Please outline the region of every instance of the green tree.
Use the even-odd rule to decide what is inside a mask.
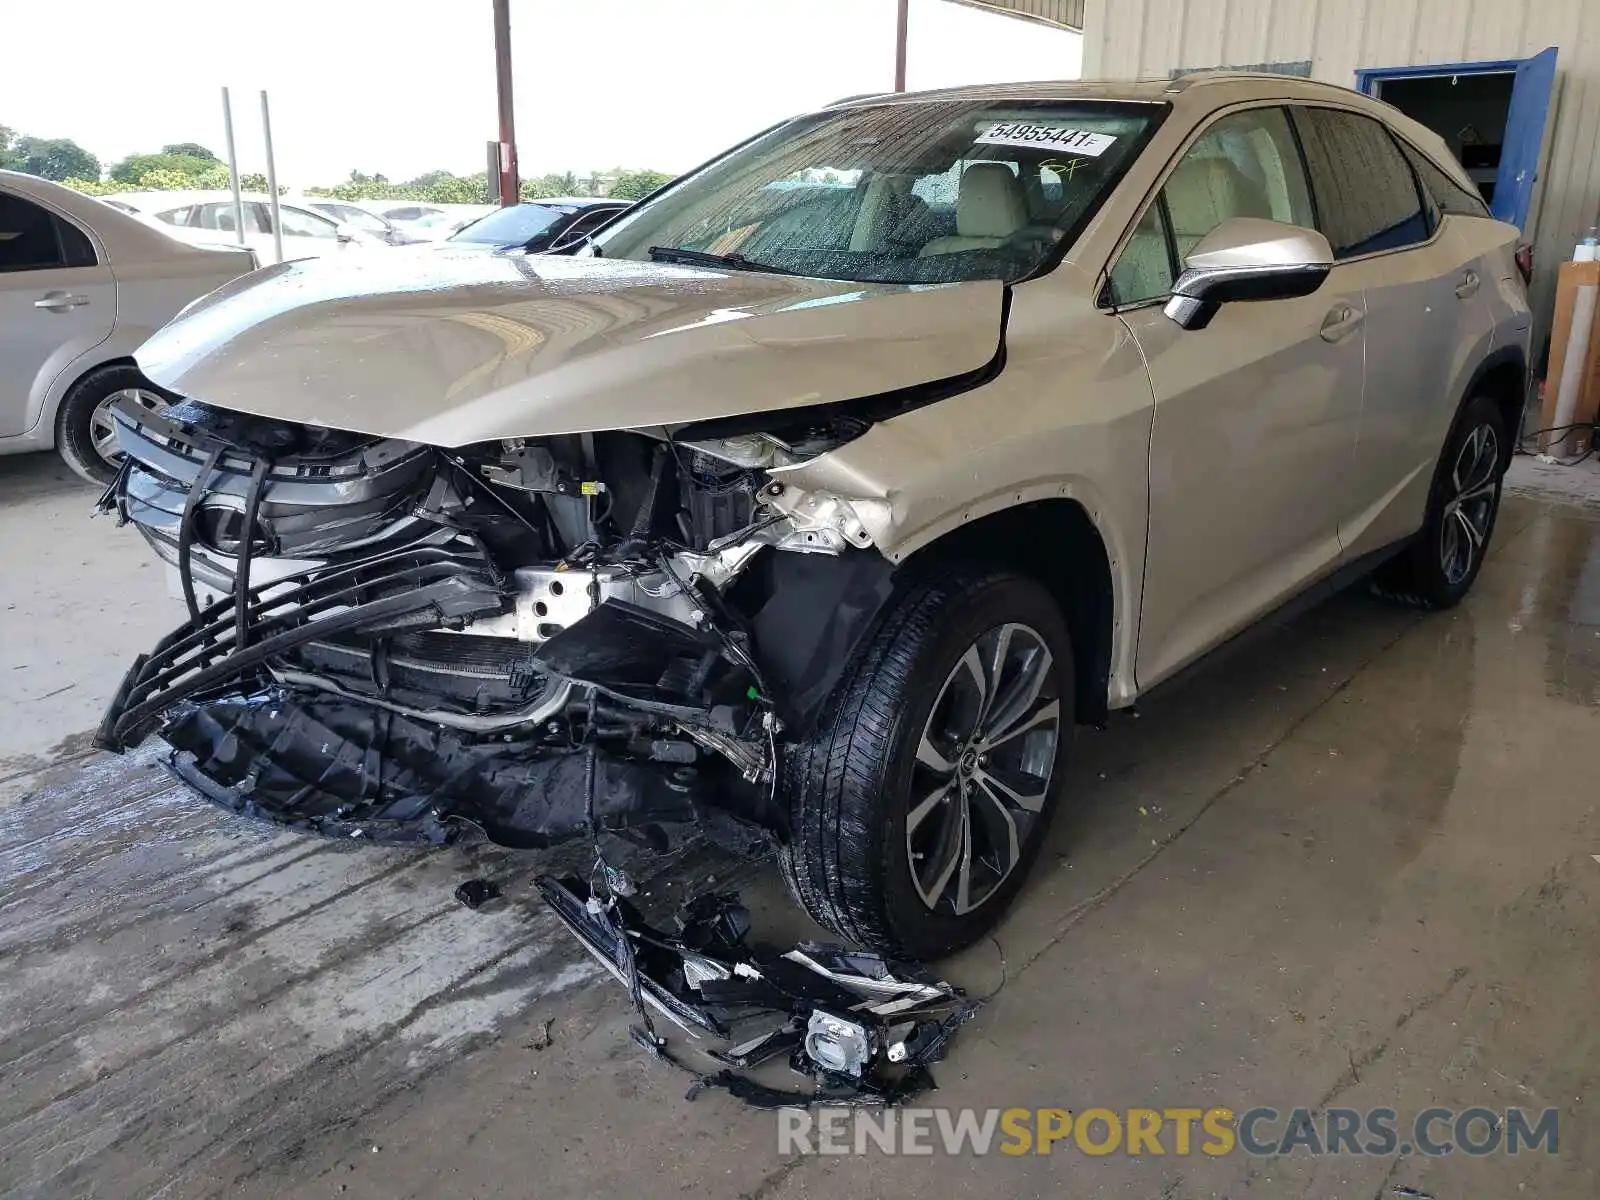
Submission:
[[[620,171],[607,193],[612,197],[634,200],[641,199],[672,180],[674,176],[652,170]]]
[[[74,178],[59,181],[65,186],[90,196],[102,196],[134,190],[136,186],[112,180],[90,180]]]
[[[17,164],[12,147],[16,137],[15,131],[8,126],[0,125],[0,169],[17,169]]]
[[[486,173],[482,172],[469,176],[453,176],[439,181],[425,190],[424,199],[439,204],[480,204],[489,202],[489,186]]]
[[[200,176],[220,165],[214,158],[209,159],[191,155],[161,153],[131,155],[111,167],[111,178],[120,182],[135,183],[147,174],[153,172],[171,173],[193,177]]]
[[[163,145],[161,154],[191,157],[214,163],[220,161],[216,155],[207,148],[196,143],[186,142]]]
[[[195,187],[195,176],[177,170],[157,168],[146,172],[133,182],[138,191],[151,191],[188,190]]]
[[[439,169],[426,172],[400,185],[407,188],[422,189],[427,189],[454,178],[453,173],[447,170]]]
[[[98,159],[71,139],[65,138],[48,139],[33,137],[23,137],[17,140],[9,152],[17,170],[43,178],[57,181],[73,178],[99,179],[101,166]]]
[[[574,172],[569,171],[564,173],[552,173],[521,180],[519,188],[519,197],[524,200],[529,200],[555,196],[576,196],[589,194],[583,187]]]

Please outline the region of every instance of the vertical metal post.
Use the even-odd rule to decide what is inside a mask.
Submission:
[[[899,92],[906,91],[907,46],[908,32],[909,0],[898,0],[896,41],[895,80],[894,91]]]
[[[512,62],[509,13],[509,0],[493,0],[496,85],[498,113],[498,195],[501,206],[509,206],[518,203],[518,175],[516,157],[513,103]]]
[[[263,88],[260,92],[261,113],[265,148],[267,186],[275,256],[278,262],[283,262],[283,252],[279,197],[275,167],[275,160],[270,120],[268,93]]]
[[[236,223],[236,235],[241,246],[247,245],[245,238],[244,212],[242,199],[229,91],[225,85],[221,90],[230,183]]]

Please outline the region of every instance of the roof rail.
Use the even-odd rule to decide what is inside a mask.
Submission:
[[[1192,71],[1173,77],[1166,91],[1170,94],[1177,94],[1197,85],[1254,80],[1272,80],[1317,85],[1332,88],[1337,86],[1303,75],[1266,71],[1234,70],[1224,68]]]
[[[823,108],[830,108],[865,100],[877,99],[894,96],[901,93],[865,93],[851,95],[837,99],[823,106]]]

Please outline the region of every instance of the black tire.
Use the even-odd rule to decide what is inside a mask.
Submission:
[[[149,381],[132,364],[110,364],[90,371],[77,381],[64,396],[57,415],[56,446],[61,457],[74,472],[88,481],[104,485],[113,479],[120,464],[120,457],[114,454],[109,457],[96,448],[95,426],[101,404],[118,392],[136,390],[151,399],[146,407],[157,408],[173,402],[175,398]]]
[[[1065,620],[1047,590],[1031,579],[992,569],[954,568],[907,586],[889,603],[876,630],[852,659],[811,741],[793,750],[786,767],[792,835],[778,857],[787,886],[815,921],[861,946],[917,960],[937,959],[977,941],[997,923],[1021,888],[1058,805],[1073,722],[1073,656]],[[1047,712],[1043,723],[1021,738],[990,728],[993,741],[946,739],[955,726],[956,668],[983,638],[995,638],[992,656],[1002,661],[1000,684],[990,694],[1022,698],[1025,674],[1032,669],[1042,682],[1036,700],[1012,709]],[[943,824],[964,807],[973,880],[986,885],[984,898],[965,912],[956,911],[955,898],[915,878],[907,827],[914,796],[945,778],[961,791],[929,807],[912,832],[921,839],[925,822],[941,822],[927,837],[955,828]],[[1036,812],[1013,808],[1008,817],[993,783],[1003,777],[1041,803]],[[951,775],[934,774],[919,751],[925,736],[949,749]],[[1002,874],[999,829],[1018,828],[1020,853]],[[1057,703],[1054,746],[1044,751],[1051,699]],[[1020,774],[1015,757],[1028,744],[1035,769]],[[924,858],[942,858],[947,842],[941,840]],[[923,863],[922,872],[938,877],[938,863]],[[997,649],[1003,633],[1015,659]],[[922,898],[926,890],[935,891],[936,909]]]
[[[1503,413],[1491,397],[1476,396],[1465,405],[1452,430],[1435,473],[1423,529],[1401,553],[1378,568],[1372,578],[1372,590],[1381,597],[1414,608],[1435,611],[1457,606],[1471,589],[1486,556],[1499,510],[1504,470],[1509,457]],[[1466,504],[1460,503],[1463,493],[1472,497]]]

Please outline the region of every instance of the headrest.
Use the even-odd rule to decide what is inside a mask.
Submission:
[[[1188,158],[1176,168],[1166,186],[1167,198],[1175,232],[1180,236],[1202,237],[1225,220],[1234,217],[1273,217],[1264,189],[1250,180],[1228,159],[1220,157]]]
[[[1027,224],[1026,206],[1021,186],[1017,178],[1007,166],[997,163],[979,163],[966,168],[961,177],[957,209],[957,232],[960,237],[1006,239]]]

